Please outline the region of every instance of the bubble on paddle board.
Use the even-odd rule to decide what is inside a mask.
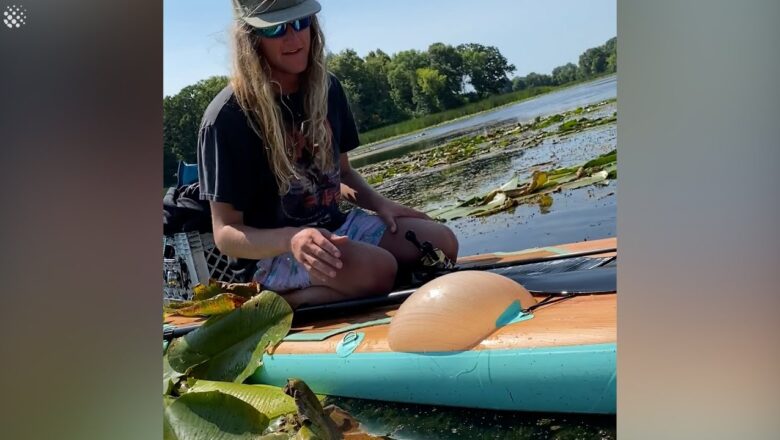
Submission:
[[[392,350],[404,352],[442,352],[467,350],[473,348],[501,326],[507,311],[525,309],[537,303],[535,299],[523,286],[508,278],[491,272],[475,271],[459,271],[439,277],[422,286],[404,302],[396,313],[389,327],[388,342]]]

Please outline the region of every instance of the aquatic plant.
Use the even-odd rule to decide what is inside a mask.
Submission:
[[[455,204],[440,208],[427,212],[430,217],[445,222],[468,216],[483,217],[502,212],[523,203],[537,203],[542,210],[549,209],[553,201],[550,193],[579,188],[606,181],[608,178],[617,178],[617,151],[613,150],[585,163],[578,167],[563,168],[546,171],[534,171],[529,179],[525,182],[519,182],[517,176],[498,188],[485,193],[472,196]]]
[[[182,307],[168,305],[167,310],[178,315],[189,309],[206,310],[211,317],[197,329],[183,337],[175,339],[163,353],[163,439],[170,440],[200,439],[317,438],[331,440],[351,435],[366,439],[380,438],[362,432],[359,423],[346,412],[336,407],[322,407],[323,396],[317,396],[300,380],[290,379],[284,389],[272,386],[242,384],[244,379],[262,365],[262,354],[274,348],[289,332],[292,320],[292,310],[285,300],[274,292],[263,290],[257,283],[237,284],[211,282],[194,288],[196,299]],[[223,297],[238,302],[238,306],[214,307]]]
[[[543,140],[552,136],[572,133],[598,126],[614,123],[617,116],[592,118],[571,118],[572,116],[597,109],[614,101],[611,100],[565,112],[551,115],[545,118],[539,117],[528,123],[517,123],[486,129],[482,133],[462,136],[448,141],[429,149],[410,153],[400,157],[360,167],[359,170],[369,184],[379,185],[393,178],[413,173],[417,173],[438,167],[456,165],[483,155],[509,149],[529,148],[539,144]],[[559,123],[558,130],[546,131],[541,130]]]

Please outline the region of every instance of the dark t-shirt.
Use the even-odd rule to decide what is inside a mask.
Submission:
[[[311,151],[299,129],[304,120],[302,94],[297,93],[280,97],[278,101],[287,127],[297,148],[294,165],[301,179],[292,179],[289,193],[280,196],[274,176],[270,168],[263,141],[249,125],[248,117],[238,105],[231,85],[222,90],[209,105],[202,120],[198,140],[198,158],[200,187],[202,199],[229,203],[244,214],[244,224],[258,228],[313,225],[334,229],[342,223],[344,218],[338,207],[340,199],[339,154],[354,149],[359,143],[357,130],[344,92],[338,80],[331,74],[328,95],[328,109],[327,120],[333,135],[334,169],[323,173],[312,159]]]

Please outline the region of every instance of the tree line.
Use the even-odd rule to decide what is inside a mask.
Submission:
[[[470,43],[454,46],[441,43],[431,44],[426,51],[406,50],[390,55],[378,49],[361,58],[352,48],[327,55],[328,69],[339,78],[346,92],[360,133],[413,118],[453,108],[494,95],[543,86],[557,86],[617,71],[616,37],[600,46],[588,49],[581,54],[577,64],[570,63],[554,68],[550,74],[531,73],[510,78],[510,74],[516,70],[496,47]],[[163,98],[164,176],[166,186],[173,184],[178,161],[194,162],[196,158],[197,135],[201,117],[210,101],[228,82],[227,76],[214,76],[184,88],[178,94]]]

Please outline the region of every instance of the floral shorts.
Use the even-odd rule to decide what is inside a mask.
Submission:
[[[281,292],[305,288],[312,286],[308,271],[289,253],[285,253],[272,258],[265,259],[258,261],[253,280],[260,283],[266,289]],[[359,209],[353,209],[348,214],[344,223],[332,233],[342,236],[346,236],[350,239],[374,245],[378,245],[386,229],[384,222],[378,217]]]

